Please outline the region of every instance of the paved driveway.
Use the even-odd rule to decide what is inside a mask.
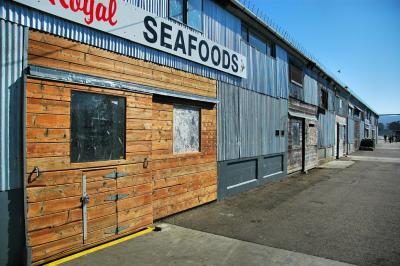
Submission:
[[[322,169],[311,170],[307,175],[301,174],[293,176],[283,181],[247,192],[221,202],[217,202],[176,215],[164,220],[165,222],[192,229],[281,249],[303,253],[339,261],[361,265],[400,265],[400,161],[385,162],[381,157],[400,158],[400,145],[396,144],[381,145],[373,152],[356,152],[355,156],[368,158],[358,158],[356,162],[346,168]]]

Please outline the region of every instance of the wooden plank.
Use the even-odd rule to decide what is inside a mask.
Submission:
[[[27,98],[27,112],[30,113],[35,113],[40,114],[38,113],[47,114],[69,114],[70,110],[70,106],[69,102],[64,101],[60,101],[43,99],[31,98]]]
[[[102,217],[103,216],[105,216],[116,211],[116,206],[115,202],[105,202],[105,204],[100,205],[87,208],[88,221],[89,220],[90,220]]]
[[[127,141],[126,144],[126,151],[127,153],[142,152],[147,152],[147,154],[151,154],[152,146],[152,142],[150,141]]]
[[[126,120],[126,129],[131,130],[151,130],[153,125],[153,121],[151,120],[135,119],[129,118],[127,119]]]
[[[117,187],[120,188],[131,187],[136,185],[148,183],[152,181],[152,177],[151,173],[143,173],[145,174],[141,174],[132,176],[126,176],[118,179],[117,182]]]
[[[62,128],[66,129],[70,127],[70,116],[68,115],[64,115],[42,114],[35,114],[27,113],[27,118],[26,125],[29,129],[30,127],[35,128]]]
[[[70,154],[70,143],[27,143],[27,156],[31,157],[32,158],[51,157],[62,156],[69,156]]]
[[[70,139],[70,130],[68,129],[62,129],[42,128],[27,128],[27,143],[48,143],[52,142],[63,143],[69,143]]]
[[[28,79],[27,86],[27,96],[29,100],[29,98],[42,99],[52,100],[63,101],[70,101],[70,88],[66,87],[66,85],[61,86],[51,85],[44,85],[46,84],[32,82],[32,79]]]
[[[32,247],[32,260],[35,262],[40,260],[65,251],[66,250],[74,248],[78,248],[79,246],[83,245],[83,238],[82,234],[78,235],[77,235],[59,240]]]
[[[120,210],[130,209],[148,204],[150,204],[152,200],[152,195],[146,194],[143,195],[131,198],[127,198],[123,199],[117,201],[117,208],[120,212]]]
[[[199,165],[183,166],[182,167],[166,169],[162,170],[154,171],[153,178],[156,179],[165,178],[165,176],[171,177],[183,175],[191,174],[199,172],[207,171],[216,169],[216,162],[211,162],[213,163],[207,163]]]
[[[28,231],[41,230],[39,229],[50,228],[60,226],[69,223],[77,221],[82,220],[82,211],[83,210],[81,208],[73,209],[67,211],[31,218],[28,219]]]
[[[70,223],[65,225],[59,226],[53,228],[49,228],[38,230],[31,232],[28,233],[28,241],[31,246],[35,246],[53,241],[59,240],[68,237],[80,234],[82,233],[82,224],[81,220],[76,222]]]
[[[88,220],[88,233],[91,232],[105,228],[113,226],[116,227],[117,225],[117,219],[116,208],[115,211],[112,213],[105,216],[101,216],[101,217]]]
[[[60,212],[67,211],[71,209],[79,208],[81,205],[80,196],[76,197],[74,197],[64,198],[46,201],[32,203],[28,203],[28,210],[27,217],[29,218]]]
[[[69,171],[45,172],[41,172],[39,176],[37,178],[35,174],[29,175],[27,175],[27,181],[28,187],[41,186],[52,186],[59,185],[76,183],[80,183],[82,180],[82,172],[79,170],[67,170]],[[30,170],[29,167],[28,170]]]
[[[150,130],[126,130],[126,140],[127,142],[136,141],[151,141],[152,139],[152,131]]]
[[[144,228],[151,225],[153,222],[153,215],[151,214],[147,214],[137,218],[124,221],[119,224],[119,226],[123,227],[127,227],[124,230],[119,233],[120,234],[124,234],[124,233],[129,231],[132,230]]]
[[[133,108],[128,108],[130,107],[126,108],[126,118],[129,119],[148,119],[146,120],[152,119],[152,113],[153,113],[152,109]]]
[[[122,71],[127,74],[142,76],[159,80],[165,83],[169,83],[183,87],[184,86],[194,88],[199,87],[203,90],[208,90],[212,89],[212,85],[207,78],[200,77],[192,74],[184,73],[181,71],[177,71],[171,72],[168,67],[164,67],[149,63],[143,63],[138,66],[138,60],[133,60],[127,57],[122,59],[121,57],[115,58],[115,54],[97,49],[96,53],[86,52],[83,50],[75,49],[76,45],[70,46],[59,42],[55,45],[42,42],[44,41],[31,40],[29,47],[29,53],[42,57],[57,58],[64,61],[69,61],[73,60],[74,63],[85,64],[89,64],[96,61],[96,67],[112,69],[114,71]],[[125,70],[134,68],[135,67],[140,67],[140,70],[134,73],[128,72]],[[115,61],[119,63],[116,66]]]
[[[118,211],[118,220],[119,224],[123,222],[131,220],[136,219],[143,216],[152,216],[153,209],[151,204],[147,204],[149,205],[146,205],[131,209],[127,209],[122,211]]]
[[[63,198],[77,196],[82,194],[81,185],[80,183],[76,183],[72,184],[68,184],[57,186],[35,187],[28,187],[27,190],[27,201],[29,202],[33,202],[46,201],[50,200]]]
[[[92,195],[92,194],[108,192],[115,191],[116,187],[116,180],[114,179],[106,179],[101,176],[99,177],[103,179],[101,181],[89,182],[87,182],[87,194]]]

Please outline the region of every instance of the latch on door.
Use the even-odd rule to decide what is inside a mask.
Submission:
[[[115,172],[115,171],[111,173],[104,176],[104,178],[117,179],[117,178],[127,176],[128,174],[124,172]]]
[[[83,205],[84,205],[88,204],[90,199],[89,196],[85,195],[86,196],[82,196],[80,200],[81,200],[82,204]]]

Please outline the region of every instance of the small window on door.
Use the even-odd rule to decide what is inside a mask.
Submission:
[[[71,97],[71,162],[74,163],[124,159],[125,153],[125,111],[126,101],[124,97],[120,97],[109,95],[73,91]]]
[[[292,145],[295,146],[300,146],[300,124],[299,122],[295,122],[293,123],[292,124]]]
[[[176,153],[197,152],[200,151],[200,109],[196,107],[187,106],[179,105],[175,105],[173,112],[173,152]]]

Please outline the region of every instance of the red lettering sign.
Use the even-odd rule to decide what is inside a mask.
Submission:
[[[117,8],[117,4],[115,0],[109,0],[108,7],[101,2],[95,3],[96,0],[58,0],[61,6],[65,9],[69,9],[74,12],[83,12],[85,15],[85,20],[84,18],[85,23],[89,25],[95,20],[99,21],[108,22],[112,26],[116,25],[117,21],[114,18]],[[52,5],[56,5],[56,0],[48,0]]]

